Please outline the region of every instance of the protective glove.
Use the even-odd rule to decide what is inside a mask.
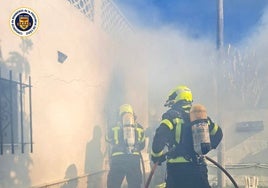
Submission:
[[[142,142],[137,142],[134,146],[134,150],[136,151],[140,151],[141,149]]]
[[[170,150],[166,153],[167,157],[167,158],[171,159],[169,158],[175,158],[179,156],[184,156],[185,154],[185,150],[183,145],[182,144],[178,144],[178,145],[175,146],[175,145],[169,149]]]
[[[137,146],[133,146],[135,147],[131,150],[132,153],[136,152],[140,152],[139,148]]]
[[[201,146],[201,150],[203,155],[207,154],[212,148],[211,149],[211,144],[209,143],[202,143]]]
[[[163,162],[166,160],[166,155],[162,155],[157,157],[151,156],[151,160],[152,160],[154,164],[157,163],[158,163],[159,167],[162,163]]]

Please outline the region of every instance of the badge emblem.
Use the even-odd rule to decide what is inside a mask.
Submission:
[[[37,29],[39,24],[37,14],[32,10],[28,8],[22,7],[24,8],[20,8],[15,11],[14,12],[11,17],[10,22],[11,30],[16,34],[24,37],[32,35]]]

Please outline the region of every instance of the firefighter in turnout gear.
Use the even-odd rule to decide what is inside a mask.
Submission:
[[[144,129],[140,124],[136,122],[136,118],[132,106],[128,104],[122,104],[119,109],[119,120],[117,124],[113,127],[111,129],[108,133],[106,140],[112,145],[112,149],[110,159],[110,168],[107,179],[107,188],[120,188],[125,177],[129,188],[141,188],[142,181],[141,162],[141,157],[140,151],[144,149],[145,145],[145,140]]]
[[[178,86],[171,91],[165,104],[169,108],[162,116],[162,120],[159,126],[156,130],[152,145],[151,160],[155,163],[161,164],[162,162],[166,161],[167,169],[166,188],[176,188],[180,187],[187,188],[209,188],[210,186],[208,181],[207,168],[204,156],[206,154],[211,150],[216,148],[222,139],[222,129],[209,118],[206,115],[206,111],[204,105],[193,105],[192,92],[187,86]],[[164,149],[167,148],[168,150],[165,154]]]

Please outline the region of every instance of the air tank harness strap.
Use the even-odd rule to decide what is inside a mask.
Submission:
[[[183,144],[181,143],[179,144],[175,143],[172,148],[171,146],[169,150],[167,153],[167,162],[172,163],[179,163],[192,162],[198,164],[203,164],[204,162],[203,157],[200,156],[196,153],[191,153],[185,150]]]

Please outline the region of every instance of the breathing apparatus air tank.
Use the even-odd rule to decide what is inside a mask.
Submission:
[[[199,104],[195,104],[191,107],[190,114],[190,118],[192,126],[191,127],[192,131],[193,143],[195,152],[200,155],[204,155],[208,153],[211,149],[211,145],[210,138],[208,122],[207,114],[206,109],[203,105]]]
[[[135,145],[135,125],[134,118],[133,114],[129,113],[125,113],[122,117],[123,129],[123,134],[124,140],[128,150],[128,153],[132,153],[133,150]]]

